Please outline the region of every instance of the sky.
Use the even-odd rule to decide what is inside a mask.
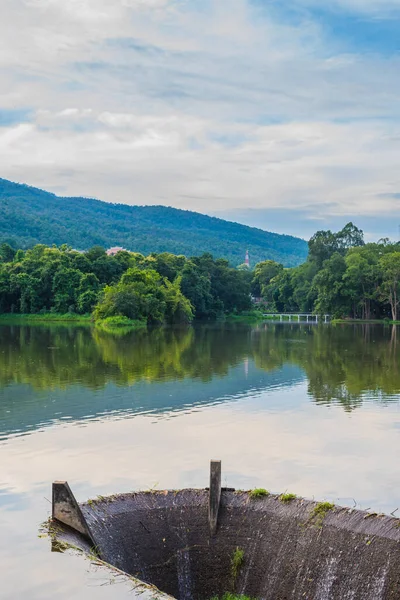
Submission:
[[[130,204],[161,204],[211,214],[274,231],[308,237],[317,229],[338,229],[351,220],[366,231],[366,239],[399,238],[400,215],[400,0],[238,0],[2,0],[0,7],[0,177],[46,189],[60,195],[77,195]]]

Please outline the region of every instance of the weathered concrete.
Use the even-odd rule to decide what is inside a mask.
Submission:
[[[215,535],[217,530],[218,516],[221,494],[221,461],[212,460],[210,463],[210,476],[209,499],[209,518],[210,534]]]
[[[313,512],[317,504],[300,498],[286,504],[274,495],[255,500],[246,492],[222,491],[216,536],[210,536],[208,514],[209,494],[207,490],[185,490],[181,491],[125,494],[81,505],[83,515],[100,556],[103,560],[181,600],[205,600],[229,590],[268,600],[400,600],[400,521],[394,518],[336,507],[318,518]],[[244,561],[234,581],[231,562],[236,548],[244,550]]]
[[[91,535],[80,507],[75,498],[67,482],[65,481],[58,481],[53,483],[52,488],[52,518],[70,527],[92,540]]]

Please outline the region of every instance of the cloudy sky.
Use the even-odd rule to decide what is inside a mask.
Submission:
[[[366,230],[369,239],[399,236],[400,216],[400,0],[133,0],[0,0],[0,177],[40,187],[62,195],[94,196],[104,200],[134,204],[163,204],[217,215],[269,229],[309,237],[317,228],[340,227],[351,219]]]

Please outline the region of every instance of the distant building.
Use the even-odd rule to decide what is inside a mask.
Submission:
[[[246,249],[245,262],[244,264],[249,268],[250,268],[249,251],[247,250]]]
[[[106,254],[109,256],[115,256],[118,252],[122,251],[126,251],[126,249],[122,247],[112,247],[106,251]]]

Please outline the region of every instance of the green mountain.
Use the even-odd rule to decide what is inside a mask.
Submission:
[[[281,262],[286,266],[294,266],[304,261],[308,253],[307,242],[298,238],[269,232],[193,212],[161,206],[134,206],[108,203],[93,199],[74,197],[60,197],[37,188],[19,184],[0,178],[0,242],[7,242],[16,247],[26,248],[38,243],[60,245],[66,243],[76,249],[84,250],[94,245],[100,245],[104,247],[119,246],[148,255],[152,252],[168,252],[190,256],[210,252],[216,257],[226,257],[234,266],[243,263],[246,248],[249,252],[252,265],[267,258]]]

